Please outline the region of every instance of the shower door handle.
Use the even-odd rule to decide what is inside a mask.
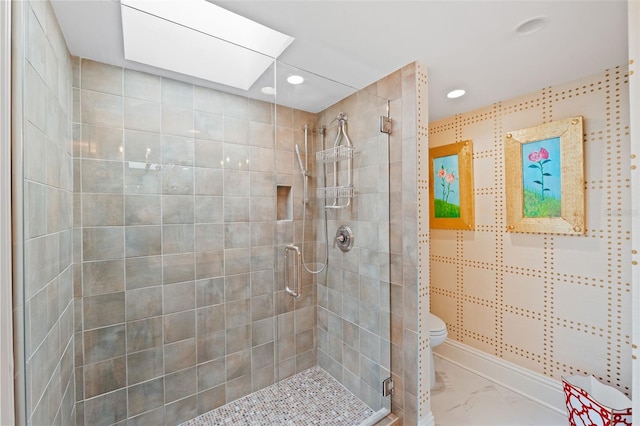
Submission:
[[[284,250],[285,263],[284,266],[284,273],[285,289],[288,294],[295,298],[299,298],[301,295],[301,283],[300,285],[302,271],[301,270],[301,265],[302,265],[300,249],[294,245],[287,245]],[[294,284],[293,288],[290,287],[289,276],[289,252],[294,252],[293,275],[293,280]]]

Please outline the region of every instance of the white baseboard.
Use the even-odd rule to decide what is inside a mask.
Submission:
[[[426,416],[422,417],[419,421],[418,426],[435,426],[435,419],[431,411]]]
[[[545,406],[561,414],[566,414],[564,394],[561,382],[519,366],[489,354],[483,352],[448,338],[445,342],[433,349],[434,355],[442,358],[524,396]]]

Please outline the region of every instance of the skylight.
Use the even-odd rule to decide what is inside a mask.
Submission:
[[[142,0],[121,0],[122,19],[125,59],[154,66],[245,90],[249,89],[294,39],[286,35],[215,5],[205,0],[156,1]]]

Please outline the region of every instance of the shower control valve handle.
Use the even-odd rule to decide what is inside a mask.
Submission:
[[[353,232],[349,227],[345,225],[341,225],[338,229],[334,238],[334,249],[336,245],[344,252],[349,251],[353,246],[354,241],[353,236]]]

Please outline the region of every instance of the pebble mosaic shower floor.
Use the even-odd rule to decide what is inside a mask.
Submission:
[[[319,367],[313,367],[278,383],[227,404],[184,423],[182,426],[212,426],[216,425],[251,426],[311,425],[334,426],[357,426],[375,412],[350,392],[331,376]]]

